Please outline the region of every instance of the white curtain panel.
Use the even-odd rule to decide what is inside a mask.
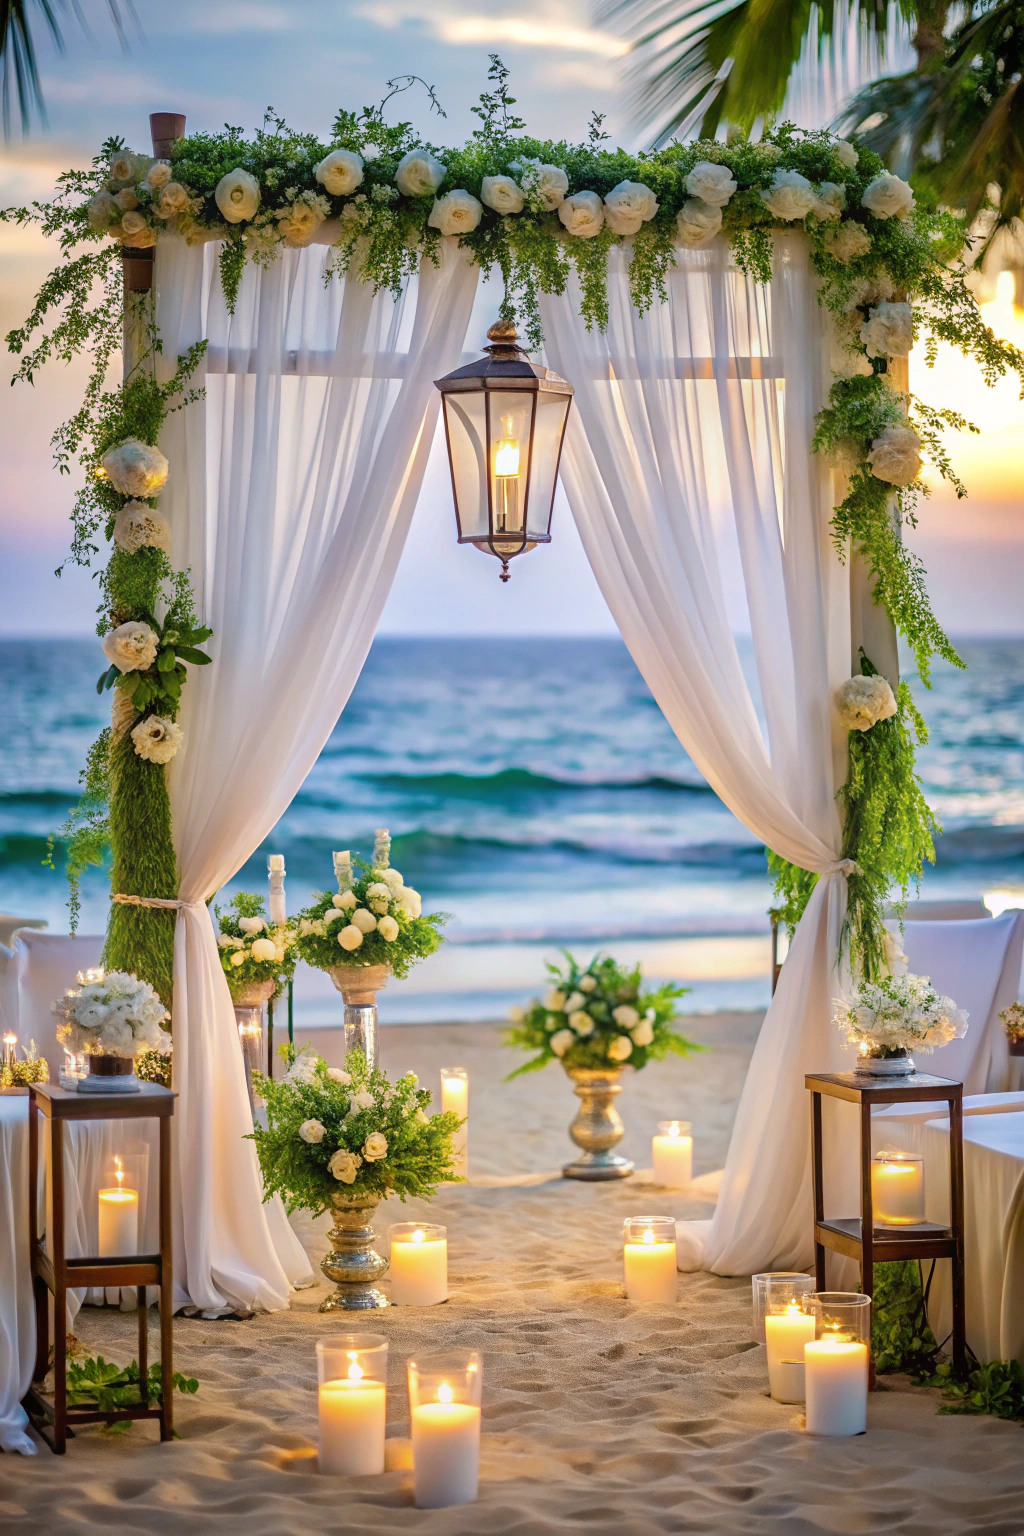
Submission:
[[[560,473],[587,555],[630,652],[678,738],[715,791],[751,831],[785,858],[822,875],[801,922],[758,1041],[738,1109],[717,1209],[711,1223],[680,1224],[681,1264],[729,1274],[805,1266],[811,1255],[809,1114],[803,1074],[852,1065],[829,1019],[846,888],[835,792],[845,773],[845,735],[832,720],[831,695],[851,671],[850,575],[831,545],[832,476],[810,447],[814,420],[827,392],[827,335],[803,236],[777,236],[774,277],[767,289],[736,271],[723,240],[700,251],[681,251],[667,279],[667,300],[641,316],[629,301],[628,246],[608,255],[608,332],[584,328],[575,279],[564,296],[541,299],[548,360],[577,390]],[[730,572],[741,570],[756,662],[761,714],[745,678],[726,603]],[[836,1125],[829,1151],[834,1166],[842,1127]]]
[[[161,504],[173,527],[173,564],[192,570],[199,616],[213,628],[211,667],[191,668],[180,719],[186,739],[168,774],[181,879],[174,966],[175,1134],[177,1180],[176,1292],[203,1309],[288,1306],[290,1285],[309,1278],[309,1263],[276,1201],[265,1207],[254,1148],[245,1138],[252,1125],[234,1016],[206,901],[231,878],[275,825],[317,759],[358,678],[394,575],[419,492],[439,405],[432,380],[459,362],[479,272],[447,241],[437,267],[427,260],[398,298],[353,279],[325,278],[326,246],[284,252],[267,270],[248,264],[233,316],[221,293],[217,244],[191,250],[180,240],[162,240],[156,255],[157,313],[165,378],[187,346],[205,336],[210,348],[196,381],[206,389],[205,400],[169,417],[161,442],[171,470]]]

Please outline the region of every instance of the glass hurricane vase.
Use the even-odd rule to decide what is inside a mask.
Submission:
[[[344,1003],[344,1039],[346,1056],[352,1049],[362,1051],[371,1070],[378,1065],[378,1012],[376,1004],[376,993],[385,987],[391,973],[388,965],[364,966],[339,964],[330,968],[329,973],[336,988],[342,995]]]

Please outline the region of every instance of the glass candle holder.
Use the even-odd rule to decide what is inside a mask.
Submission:
[[[678,1120],[658,1122],[657,1131],[652,1141],[652,1157],[655,1183],[670,1188],[686,1188],[692,1181],[692,1166],[693,1144],[690,1122]]]
[[[766,1292],[766,1309],[764,1318],[770,1391],[772,1398],[781,1403],[790,1404],[803,1402],[805,1395],[804,1345],[815,1338],[817,1318],[811,1277],[802,1275],[795,1279],[785,1275],[769,1276]]]
[[[818,1292],[813,1297],[816,1315],[815,1338],[805,1345],[806,1428],[809,1433],[831,1436],[850,1436],[865,1432],[871,1320],[871,1298],[858,1293]]]
[[[677,1265],[675,1220],[669,1217],[637,1217],[627,1219],[624,1224],[624,1274],[627,1299],[636,1302],[675,1303],[677,1295]]]
[[[398,1305],[425,1306],[444,1303],[448,1298],[446,1227],[437,1224],[405,1222],[390,1226],[390,1258],[389,1275],[392,1303]]]
[[[421,1508],[451,1507],[475,1501],[478,1495],[482,1383],[482,1359],[477,1351],[450,1351],[418,1355],[408,1361],[408,1385],[414,1470],[414,1503]]]
[[[764,1318],[768,1308],[768,1291],[769,1283],[776,1280],[787,1283],[793,1288],[794,1294],[811,1295],[815,1289],[815,1282],[814,1278],[802,1272],[767,1272],[752,1275],[752,1301],[753,1335],[756,1342],[767,1343]]]
[[[384,1470],[388,1339],[373,1333],[351,1333],[326,1337],[316,1342],[318,1381],[319,1467],[321,1473],[351,1475],[381,1474]]]
[[[890,1150],[877,1153],[871,1164],[871,1185],[873,1218],[876,1225],[891,1226],[917,1225],[925,1222],[924,1170],[922,1157],[914,1154]]]
[[[440,1068],[441,1092],[441,1112],[453,1112],[465,1123],[468,1116],[468,1071],[461,1067]],[[452,1141],[455,1169],[460,1176],[466,1177],[468,1169],[468,1121],[456,1131]]]

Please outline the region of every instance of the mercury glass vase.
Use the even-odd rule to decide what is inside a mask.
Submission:
[[[335,1224],[328,1235],[333,1250],[321,1262],[321,1270],[335,1286],[335,1291],[321,1303],[319,1311],[350,1310],[359,1311],[383,1308],[389,1305],[388,1299],[376,1286],[389,1268],[389,1261],[375,1250],[376,1234],[369,1222],[379,1202],[378,1196],[336,1194],[330,1198]]]
[[[580,1100],[580,1107],[569,1128],[569,1136],[582,1151],[581,1157],[563,1167],[564,1177],[588,1181],[601,1181],[628,1177],[634,1170],[634,1163],[612,1151],[624,1136],[624,1125],[615,1105],[615,1100],[622,1090],[623,1067],[594,1069],[565,1067],[567,1074],[574,1083],[574,1092]]]
[[[916,1071],[915,1063],[909,1052],[904,1049],[895,1053],[881,1054],[865,1053],[858,1057],[856,1069],[858,1074],[886,1077],[897,1077],[911,1075]]]

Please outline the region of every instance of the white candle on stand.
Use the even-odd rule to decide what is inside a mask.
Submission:
[[[806,1311],[794,1302],[780,1312],[769,1312],[764,1317],[771,1397],[782,1403],[795,1403],[804,1401],[805,1388],[804,1345],[815,1338],[816,1318],[813,1312]]]
[[[98,1257],[135,1257],[138,1251],[139,1191],[123,1188],[124,1173],[121,1158],[115,1157],[118,1186],[99,1189],[98,1195]],[[105,1287],[105,1298],[108,1303],[116,1305],[120,1299],[120,1287]]]
[[[874,1158],[871,1165],[871,1181],[873,1216],[876,1222],[885,1225],[912,1225],[925,1221],[923,1159],[896,1152],[882,1152]]]
[[[658,1132],[652,1139],[652,1154],[655,1182],[668,1188],[686,1188],[692,1181],[692,1165],[693,1143],[689,1122],[677,1121],[659,1122]]]
[[[426,1306],[445,1302],[448,1298],[446,1228],[431,1224],[400,1223],[391,1227],[389,1278],[391,1283],[391,1301],[397,1305]]]
[[[268,857],[269,889],[268,914],[271,925],[277,926],[285,923],[287,916],[284,885],[285,871],[285,860],[283,855],[271,853]]]
[[[809,1433],[832,1436],[851,1436],[865,1432],[868,1382],[868,1349],[865,1343],[857,1341],[849,1342],[823,1337],[809,1342],[804,1346],[806,1410],[806,1428]]]
[[[481,1410],[476,1404],[452,1401],[452,1389],[441,1384],[436,1401],[420,1404],[411,1410],[412,1445],[414,1468],[414,1502],[418,1508],[449,1507],[475,1501],[478,1495]]]
[[[347,1377],[320,1383],[318,1400],[319,1446],[319,1470],[324,1473],[348,1475],[370,1475],[383,1473],[385,1462],[386,1389],[385,1382],[364,1379],[361,1366],[352,1364]]]
[[[468,1072],[463,1068],[441,1068],[441,1112],[452,1111],[465,1121],[468,1115]],[[468,1123],[461,1126],[453,1138],[454,1164],[457,1172],[464,1178],[468,1176]]]
[[[624,1246],[624,1276],[627,1299],[636,1302],[675,1303],[677,1296],[677,1260],[674,1219],[668,1218],[632,1218],[625,1221],[626,1239]]]

